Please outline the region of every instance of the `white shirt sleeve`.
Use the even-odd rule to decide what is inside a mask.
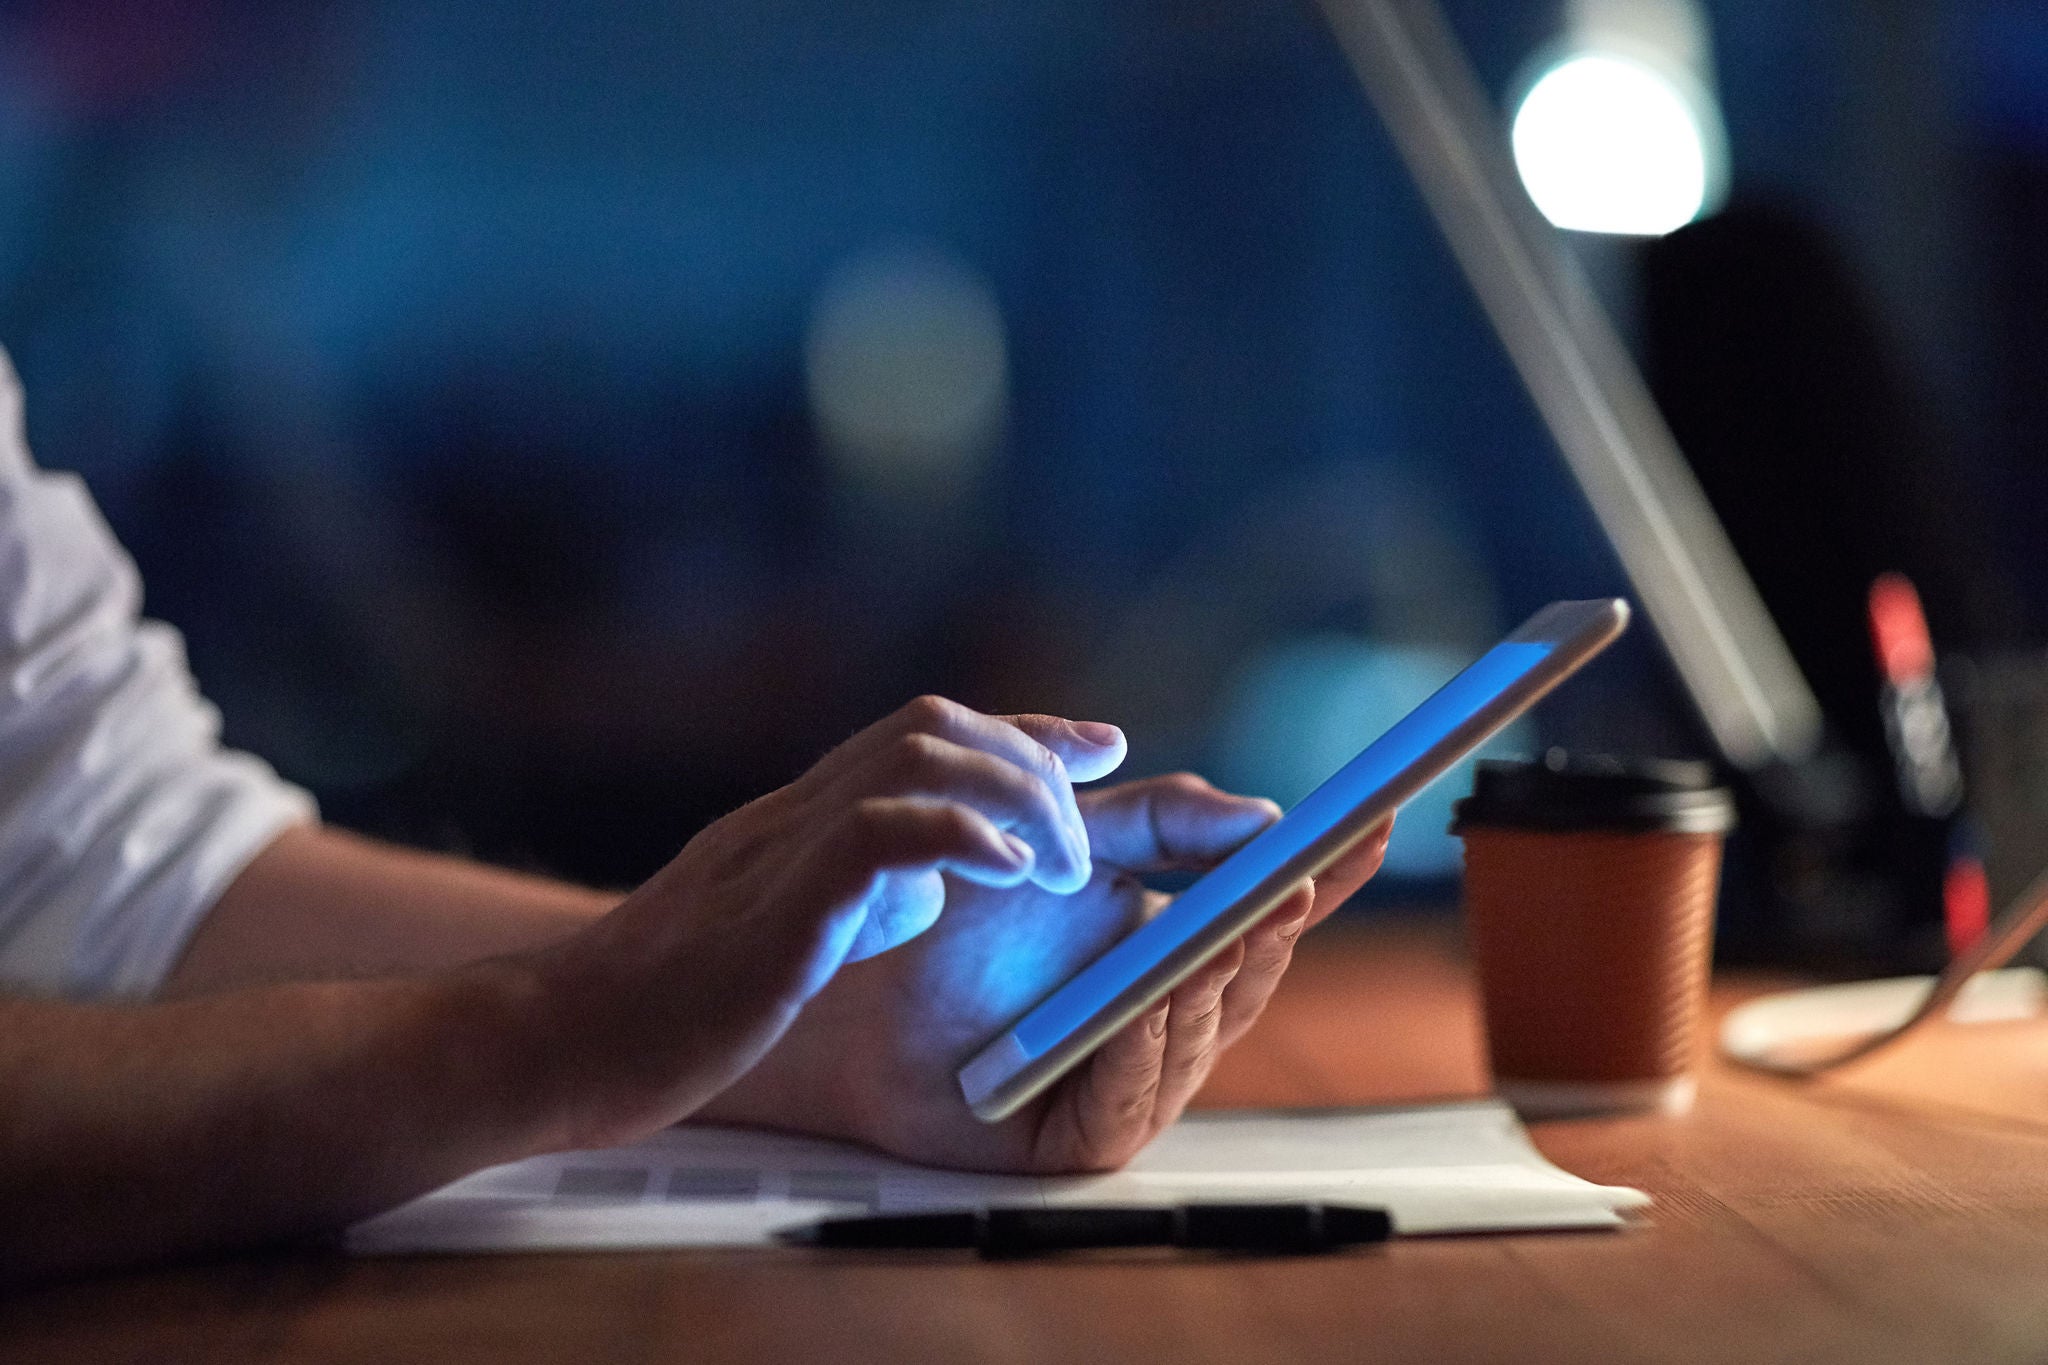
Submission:
[[[314,818],[313,800],[257,759],[219,746],[219,713],[201,697],[187,669],[181,636],[164,624],[140,620],[140,579],[77,476],[40,471],[25,447],[20,383],[0,352],[0,990],[82,998],[148,995],[160,985],[199,922],[238,873],[286,826]]]

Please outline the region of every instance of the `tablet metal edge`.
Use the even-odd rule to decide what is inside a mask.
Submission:
[[[1008,1031],[978,1052],[971,1062],[960,1069],[958,1079],[968,1104],[978,1115],[996,1097],[1004,1083],[1032,1059],[1013,1031]]]
[[[1227,941],[1248,929],[1304,877],[1317,876],[1370,828],[1434,779],[1438,772],[1419,777],[1413,770],[1387,787],[1258,884],[1232,912],[1210,926],[1219,936],[1201,935],[1134,980],[1087,1025],[1035,1058],[1023,1047],[1012,1026],[981,1049],[955,1075],[971,1111],[984,1122],[998,1122],[1021,1108],[1073,1065],[1192,972]],[[1506,638],[1506,642],[1546,638],[1562,619],[1596,607],[1602,618],[1584,623],[1580,638],[1562,640],[1546,674],[1524,681],[1529,690],[1503,714],[1486,721],[1476,717],[1431,746],[1465,752],[1534,705],[1622,634],[1632,614],[1624,598],[1552,602],[1535,613]],[[1413,768],[1428,769],[1427,754]]]

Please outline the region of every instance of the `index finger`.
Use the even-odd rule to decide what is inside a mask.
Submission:
[[[917,697],[842,743],[813,767],[814,774],[833,775],[858,764],[874,750],[912,732],[923,732],[1000,757],[1031,773],[1043,775],[1057,764],[1072,781],[1090,781],[1105,775],[1121,763],[1127,751],[1126,739],[1117,727],[1099,722],[1075,722],[1059,717],[1029,713],[1006,716],[984,714],[964,704],[934,694]]]
[[[1072,838],[1081,884],[1089,875],[1089,837],[1077,807],[1072,784],[1104,775],[1121,763],[1127,749],[1123,733],[1114,726],[1041,715],[992,716],[939,696],[927,695],[915,699],[851,739],[819,763],[807,777],[828,785],[855,780],[863,767],[884,746],[901,743],[907,736],[926,735],[1001,759],[1046,785]]]

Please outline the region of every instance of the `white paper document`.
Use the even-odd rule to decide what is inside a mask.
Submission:
[[[1047,1178],[980,1175],[913,1166],[839,1144],[736,1129],[682,1126],[630,1147],[552,1155],[488,1169],[351,1228],[347,1246],[360,1254],[614,1249],[762,1245],[780,1229],[825,1217],[994,1205],[1149,1204],[1237,1201],[1329,1201],[1384,1207],[1401,1235],[1612,1227],[1650,1200],[1636,1189],[1595,1185],[1556,1168],[1537,1152],[1510,1108],[1495,1099],[1422,1106],[1312,1111],[1214,1111],[1190,1113],[1119,1172],[1098,1176]]]

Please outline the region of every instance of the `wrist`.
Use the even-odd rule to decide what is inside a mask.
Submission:
[[[875,1145],[881,1129],[871,1111],[894,1098],[871,1069],[859,1022],[838,1016],[831,994],[812,1002],[794,1024],[754,1066],[713,1097],[691,1117],[694,1122],[763,1128]]]
[[[696,997],[679,983],[649,979],[644,956],[613,940],[600,926],[553,947],[484,964],[504,976],[498,991],[517,1013],[515,1050],[548,1118],[545,1150],[595,1149],[631,1142],[675,1121],[700,1104],[705,1073],[718,1070],[705,1056],[720,1053],[721,1038],[678,1002]]]
[[[605,1050],[594,1036],[602,1028],[590,995],[571,974],[558,969],[552,951],[486,960],[451,974],[443,1006],[457,1021],[443,1036],[468,1040],[461,1066],[488,1059],[482,1079],[497,1098],[507,1134],[516,1136],[517,1156],[608,1145],[615,1140],[612,1098],[603,1078]]]

